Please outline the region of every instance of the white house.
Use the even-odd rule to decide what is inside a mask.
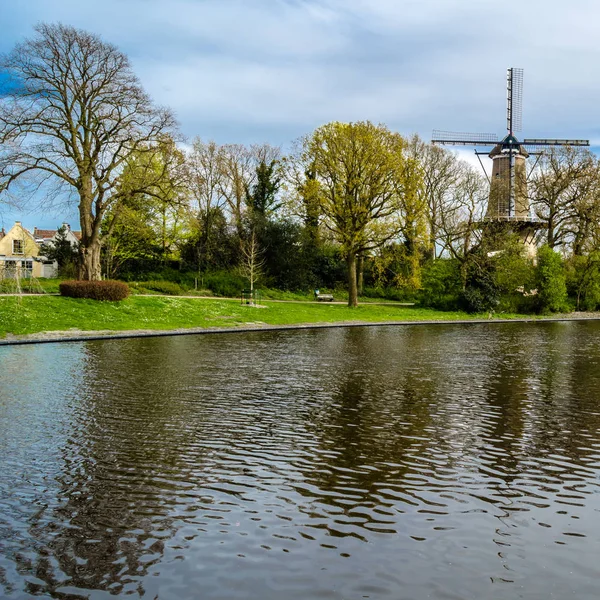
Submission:
[[[77,247],[78,244],[81,238],[81,231],[73,231],[68,223],[63,223],[60,229],[55,230],[44,230],[34,227],[33,236],[37,244],[53,244],[56,239],[61,228],[64,229],[66,239],[70,242],[73,247]]]

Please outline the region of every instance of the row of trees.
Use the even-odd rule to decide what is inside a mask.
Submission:
[[[296,142],[289,154],[269,145],[218,144],[197,139],[190,145],[182,144],[171,111],[154,106],[132,71],[125,55],[93,34],[62,25],[38,25],[37,34],[0,59],[3,76],[0,104],[0,200],[44,190],[46,203],[72,197],[78,204],[82,234],[78,260],[80,278],[131,276],[170,265],[205,275],[218,270],[243,270],[252,284],[261,274],[268,284],[289,289],[337,285],[345,270],[350,306],[354,306],[365,283],[384,291],[394,289],[413,295],[420,289],[429,303],[444,304],[443,297],[475,307],[493,308],[500,296],[527,295],[542,281],[513,234],[502,227],[482,226],[489,192],[487,178],[451,152],[414,137],[409,138],[368,122],[326,124]],[[543,225],[536,234],[552,253],[558,249],[569,262],[561,271],[578,302],[587,302],[597,281],[600,246],[600,162],[589,152],[568,148],[545,153],[530,170],[528,187],[533,210]]]

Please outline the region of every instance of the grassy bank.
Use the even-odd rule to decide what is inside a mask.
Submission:
[[[169,297],[135,296],[118,303],[100,302],[51,296],[31,297],[0,297],[0,337],[4,338],[7,334],[20,335],[51,331],[67,331],[75,329],[84,331],[107,330],[119,331],[140,329],[151,330],[164,330],[193,327],[218,328],[255,324],[286,325],[310,323],[409,321],[432,320],[455,320],[477,318],[461,312],[445,312],[399,305],[364,305],[352,310],[343,305],[319,303],[287,303],[263,301],[263,308],[242,305],[237,300],[215,299],[193,299]]]

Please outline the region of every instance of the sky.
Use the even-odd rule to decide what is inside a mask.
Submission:
[[[433,129],[504,134],[506,123],[506,68],[524,68],[523,137],[583,138],[600,148],[600,123],[596,117],[600,103],[600,78],[596,75],[600,60],[600,3],[595,0],[524,0],[518,4],[484,0],[0,0],[0,53],[9,52],[16,42],[32,35],[37,22],[60,22],[94,32],[126,52],[141,82],[157,104],[170,106],[177,116],[182,133],[189,139],[197,136],[223,143],[269,143],[287,149],[293,140],[330,121],[371,120],[406,135],[416,133],[429,140]],[[19,218],[28,227],[55,227],[65,220],[77,222],[76,212],[44,213],[31,207],[17,211],[0,208],[0,226],[9,227]],[[471,149],[464,156],[473,161]]]

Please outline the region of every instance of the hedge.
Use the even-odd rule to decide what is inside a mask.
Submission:
[[[137,283],[137,287],[152,291],[153,291],[168,295],[179,295],[183,293],[183,288],[177,283],[169,281],[158,281],[154,280],[152,281],[143,281]]]
[[[128,297],[129,293],[129,287],[123,282],[111,280],[97,281],[81,281],[74,280],[70,281],[64,281],[59,284],[60,295],[75,298],[84,298],[96,300],[111,301],[120,301]]]

